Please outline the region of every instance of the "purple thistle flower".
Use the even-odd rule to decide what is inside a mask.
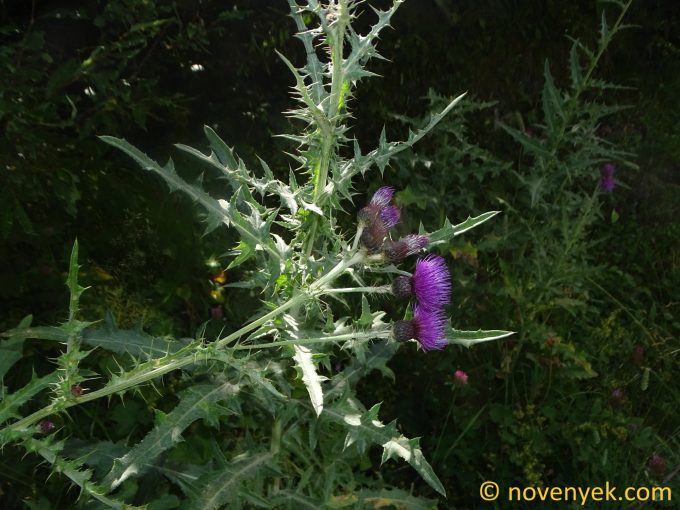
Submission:
[[[417,301],[424,308],[432,310],[442,307],[450,303],[451,283],[450,274],[443,258],[436,255],[430,255],[416,261],[416,268],[412,277],[402,276],[395,278],[392,284],[392,290],[394,295],[401,298],[407,298],[415,295]]]
[[[445,337],[446,318],[441,310],[429,310],[415,304],[413,308],[413,320],[400,320],[395,322],[393,328],[393,334],[395,339],[401,342],[413,339],[417,340],[420,344],[424,351],[436,350],[444,348],[447,343]]]
[[[388,242],[382,247],[385,255],[389,261],[395,263],[400,261],[407,257],[416,253],[427,246],[429,243],[429,238],[424,235],[408,235],[395,242]]]
[[[368,204],[359,211],[358,216],[359,220],[366,224],[370,225],[374,221],[381,216],[381,214],[385,208],[389,206],[394,194],[394,188],[387,186],[385,186],[378,189],[373,196]]]
[[[617,169],[616,165],[610,163],[606,163],[601,169],[601,177],[600,186],[603,192],[609,193],[613,191],[616,185],[616,182],[614,178],[614,174]]]
[[[400,211],[398,207],[389,205],[394,193],[394,188],[387,186],[378,189],[371,199],[369,203],[358,212],[358,217],[360,224],[363,224],[364,229],[361,235],[361,244],[371,251],[375,251],[379,250],[390,229],[394,227],[399,221],[400,217]]]

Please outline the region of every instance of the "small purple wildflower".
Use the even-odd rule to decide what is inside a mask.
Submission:
[[[393,332],[395,340],[402,342],[412,339],[418,340],[424,351],[436,350],[444,348],[447,343],[445,339],[445,334],[446,318],[441,310],[428,310],[423,308],[416,303],[413,308],[413,320],[399,320],[394,323]]]
[[[603,192],[610,193],[615,189],[616,183],[614,176],[617,169],[616,165],[610,163],[606,163],[601,169],[601,177],[600,186]]]
[[[416,253],[427,246],[429,243],[429,238],[424,235],[408,235],[395,242],[388,242],[382,247],[385,255],[389,261],[395,263],[400,261],[407,257]]]
[[[436,255],[429,255],[416,261],[416,268],[412,277],[402,276],[395,278],[392,284],[392,291],[397,297],[406,298],[415,295],[417,301],[423,307],[431,310],[445,306],[450,303],[451,283],[450,274],[443,258]]]
[[[468,384],[468,374],[465,372],[461,370],[456,370],[454,374],[454,380],[456,384],[460,386],[464,386]]]

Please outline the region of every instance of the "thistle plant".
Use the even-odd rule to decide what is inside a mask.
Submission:
[[[24,339],[37,338],[66,345],[52,372],[3,397],[0,406],[0,442],[17,444],[42,458],[81,489],[84,500],[92,498],[115,509],[144,504],[162,494],[143,495],[136,479],[155,476],[172,485],[168,492],[193,508],[219,508],[224,506],[321,507],[348,496],[358,503],[370,494],[397,501],[413,497],[404,491],[354,477],[353,463],[373,444],[382,448],[382,460],[403,459],[442,497],[446,492],[421,450],[419,440],[401,436],[395,423],[382,424],[378,405],[365,409],[353,389],[359,378],[375,369],[388,373],[386,363],[404,341],[417,341],[424,353],[454,344],[466,346],[508,336],[508,331],[465,331],[452,327],[446,311],[452,286],[445,259],[430,252],[498,214],[494,210],[454,224],[447,220],[439,230],[414,232],[398,239],[390,234],[402,214],[393,199],[399,194],[383,181],[390,159],[425,136],[463,96],[456,97],[420,131],[410,132],[406,141],[388,142],[384,130],[376,147],[365,154],[350,130],[352,96],[360,81],[373,75],[366,66],[380,55],[375,44],[402,1],[396,0],[387,11],[372,10],[378,19],[366,34],[358,34],[351,25],[363,3],[351,0],[288,2],[307,56],[300,68],[281,55],[292,76],[296,107],[287,114],[301,125],[298,133],[281,135],[296,144],[290,152],[296,166],[292,171],[273,170],[262,160],[258,170],[250,169],[211,128],[205,127],[209,153],[180,144],[175,147],[230,184],[232,196],[216,199],[200,185],[186,182],[170,160],[164,167],[124,140],[105,135],[100,138],[164,180],[172,192],[181,191],[198,205],[209,233],[219,227],[233,228],[240,238],[228,270],[243,277],[231,286],[249,289],[260,297],[263,305],[244,326],[213,339],[199,334],[190,342],[154,338],[139,331],[120,330],[109,321],[103,328],[77,318],[79,299],[84,289],[78,285],[78,244],[74,246],[68,281],[71,294],[69,320],[58,327],[32,327],[30,317],[5,335],[7,347],[20,351]],[[63,435],[56,423],[65,421],[68,409],[116,395],[124,399],[143,394],[148,385],[160,389],[172,377],[178,403],[166,413],[160,413],[152,429],[138,442],[83,444]],[[178,465],[171,454],[193,423],[200,421],[210,430],[237,428],[245,432],[234,437],[211,436],[212,455],[201,463]],[[356,177],[372,180],[379,187],[367,204],[354,204]],[[388,318],[380,308],[389,294],[404,300],[403,315]],[[97,369],[91,354],[104,351],[120,367],[111,374]],[[349,211],[357,211],[355,229],[342,229]],[[413,275],[405,272],[412,256],[419,256]],[[360,301],[345,300],[345,294],[361,294]],[[277,177],[288,173],[287,182]],[[1,377],[10,369],[5,363]]]

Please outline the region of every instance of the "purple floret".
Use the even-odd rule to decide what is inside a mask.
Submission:
[[[413,317],[414,335],[415,339],[420,343],[424,351],[435,350],[444,348],[447,344],[445,336],[446,319],[442,310],[428,310],[417,304],[413,308],[414,319]]]
[[[414,293],[419,304],[425,309],[431,310],[443,307],[450,303],[451,283],[450,274],[444,259],[436,255],[429,255],[416,261],[416,268],[411,280]]]
[[[371,200],[369,204],[375,205],[381,207],[386,207],[391,201],[395,191],[393,187],[389,186],[383,186],[376,191]]]
[[[385,226],[388,230],[396,226],[400,219],[400,209],[395,206],[388,206],[381,211],[380,217]]]

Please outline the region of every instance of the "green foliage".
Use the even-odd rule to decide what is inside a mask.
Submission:
[[[208,234],[220,226],[233,228],[239,240],[229,267],[243,273],[243,287],[260,290],[263,304],[242,327],[216,338],[205,337],[205,328],[188,344],[173,339],[159,347],[156,337],[116,328],[111,319],[99,330],[94,323],[77,320],[81,295],[85,289],[78,284],[78,242],[74,244],[67,283],[71,296],[68,321],[58,328],[30,327],[29,320],[4,334],[14,341],[35,338],[66,343],[56,361],[57,377],[53,394],[44,395],[45,379],[35,379],[0,404],[0,411],[9,422],[0,432],[2,443],[20,445],[46,459],[54,471],[63,473],[87,495],[115,508],[141,504],[183,504],[205,508],[267,506],[272,501],[287,501],[289,494],[313,507],[326,506],[341,492],[363,488],[384,489],[410,506],[431,505],[388,485],[353,480],[353,466],[368,462],[369,446],[382,446],[382,463],[392,458],[406,461],[434,491],[445,497],[447,492],[423,454],[418,437],[411,440],[399,432],[394,421],[385,426],[379,419],[379,404],[367,411],[354,396],[357,381],[376,367],[386,372],[385,364],[396,350],[391,323],[384,321],[385,311],[374,311],[365,295],[359,308],[340,298],[336,308],[322,298],[347,291],[333,284],[346,279],[357,285],[348,291],[372,292],[363,282],[373,274],[398,271],[381,251],[360,245],[361,224],[353,238],[337,222],[352,205],[353,179],[377,167],[382,175],[391,159],[420,140],[463,98],[458,96],[403,142],[387,142],[384,131],[375,150],[363,156],[357,140],[349,137],[350,104],[359,81],[373,75],[365,66],[378,56],[377,39],[402,2],[395,0],[387,11],[373,10],[378,19],[365,36],[352,28],[359,4],[345,0],[325,6],[311,0],[303,7],[290,0],[289,5],[307,52],[307,63],[299,69],[282,57],[295,79],[294,95],[301,105],[289,115],[304,124],[300,134],[286,136],[298,144],[292,156],[299,165],[283,183],[261,158],[261,178],[208,126],[204,130],[210,146],[210,154],[182,145],[177,146],[204,170],[216,171],[231,188],[229,199],[215,198],[205,189],[202,176],[193,185],[171,159],[164,167],[123,139],[105,135],[100,138],[164,180],[171,192],[180,191],[199,207]],[[35,433],[51,438],[54,416],[70,413],[103,397],[117,396],[133,402],[172,380],[166,401],[154,402],[154,427],[145,433],[133,426],[135,437],[120,443],[90,444],[89,448],[115,451],[110,461],[89,454],[76,459],[63,458],[64,441],[48,450],[32,447]],[[430,236],[432,246],[442,246],[497,214],[489,211],[454,226],[448,221]],[[314,481],[309,478],[317,469],[317,451],[327,460],[342,451],[340,473]],[[195,428],[234,431],[237,435],[218,440],[209,451],[192,450],[202,442]],[[467,334],[480,341],[509,336],[509,331],[455,333],[451,342],[459,342]],[[34,410],[20,415],[16,410],[31,397]],[[324,46],[330,58],[321,60],[312,46]],[[162,475],[165,481],[147,488],[144,479],[157,480]],[[82,351],[82,343],[94,345],[97,351]],[[354,146],[353,156],[345,156],[344,146]],[[335,362],[350,364],[344,371],[333,367]],[[298,368],[298,379],[290,378],[292,367]],[[341,310],[350,314],[335,319]]]
[[[250,2],[227,10],[216,0],[176,4],[117,0],[58,10],[47,4],[2,9],[0,64],[9,77],[0,86],[0,119],[6,136],[0,144],[0,239],[0,300],[5,310],[0,341],[0,491],[4,504],[34,508],[477,508],[480,479],[518,486],[664,485],[678,491],[678,305],[677,152],[677,21],[664,2],[533,2],[376,2],[384,12],[350,1],[353,12],[329,9],[328,2]],[[384,286],[410,267],[383,264],[378,253],[363,257],[352,243],[355,210],[368,201],[355,193],[380,187],[379,176],[399,190],[394,200],[403,212],[399,233],[429,233],[429,248],[450,259],[454,281],[446,350],[425,355],[391,339],[390,319],[412,317]],[[605,162],[618,165],[613,193],[600,190],[600,170]],[[287,106],[286,85],[292,85],[296,101],[288,120],[302,128],[292,130],[276,113]],[[108,157],[111,145],[131,157],[145,172],[133,173],[128,160]],[[161,145],[180,139],[168,165]],[[463,87],[474,94],[442,97],[427,87],[449,94]],[[624,16],[642,27],[624,32]],[[194,203],[202,226],[189,213]],[[293,22],[280,22],[287,9]]]

